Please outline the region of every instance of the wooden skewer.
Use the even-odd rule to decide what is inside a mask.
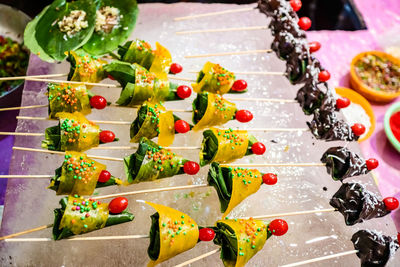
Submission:
[[[350,250],[352,251],[347,251],[330,255],[320,257],[302,261],[294,263],[283,265],[279,266],[282,267],[291,267],[303,265],[320,261],[322,261],[335,258],[358,253],[358,250]]]
[[[113,240],[130,239],[134,239],[149,238],[149,236],[147,235],[125,235],[123,236],[108,236],[88,237],[75,237],[63,239],[63,240],[68,241],[89,241],[108,240]],[[4,239],[5,242],[46,242],[55,241],[51,238],[15,238],[11,239]]]
[[[247,27],[242,27],[228,28],[210,29],[194,30],[188,31],[184,31],[176,32],[177,35],[193,34],[200,33],[219,32],[223,32],[240,31],[259,30],[263,30],[268,29],[268,26],[251,26]]]
[[[0,178],[15,179],[46,179],[54,177],[54,175],[0,175]]]
[[[19,136],[45,136],[45,134],[43,133],[32,133],[16,132],[0,132],[0,135],[4,135]]]
[[[137,146],[98,146],[100,147],[95,147],[91,149],[98,150],[103,150],[105,149],[110,150],[129,150],[136,149],[139,147]],[[201,147],[196,147],[192,146],[194,147],[166,147],[167,149],[176,150],[192,150],[201,149]]]
[[[269,167],[311,167],[324,166],[327,164],[323,163],[271,163],[251,164],[246,164],[248,163],[242,164],[237,164],[233,163],[226,167],[232,166],[233,167]]]
[[[182,263],[174,266],[175,267],[181,267],[185,266],[202,259],[217,253],[222,249],[219,248],[217,249],[216,249],[204,254],[189,260]]]
[[[60,83],[78,84],[92,86],[106,87],[111,88],[122,88],[121,86],[113,84],[97,83],[82,82],[76,81],[68,81],[58,80],[48,79],[30,78],[26,78],[26,80],[33,81],[44,82],[53,83],[57,83],[62,84]]]
[[[248,72],[240,71],[230,71],[236,74],[247,75],[277,75],[282,76],[286,74],[283,72],[274,72],[256,71],[246,71]],[[192,70],[191,70],[187,72],[189,72],[190,73],[198,73],[198,71]]]
[[[203,54],[191,55],[183,56],[186,58],[199,58],[208,57],[221,56],[240,55],[246,54],[265,53],[270,53],[273,51],[270,49],[264,49],[260,50],[255,50],[239,51],[223,52],[217,53]]]
[[[12,234],[1,237],[0,236],[0,240],[10,239],[14,237],[30,233],[38,231],[49,228],[53,227],[53,224],[48,224],[50,225],[45,225],[41,226],[31,229],[27,230]]]
[[[249,11],[256,9],[256,7],[248,7],[250,8],[233,9],[215,12],[206,13],[194,15],[191,15],[182,17],[178,17],[174,18],[174,21],[179,21],[192,19],[197,18],[210,16],[214,16],[232,13],[242,12]]]
[[[183,81],[192,82],[196,82],[196,80],[188,78],[178,77],[170,75],[171,76],[168,76],[169,79]]]
[[[67,74],[69,73],[65,73],[61,74],[54,74],[40,75],[22,76],[6,77],[2,77],[1,76],[0,81],[19,80],[26,80],[32,78],[46,78],[61,77],[69,75]]]
[[[267,215],[255,216],[254,216],[250,218],[257,219],[266,219],[279,217],[283,217],[301,215],[312,214],[316,213],[333,212],[337,210],[334,208],[328,208],[326,209],[312,210],[300,211],[294,212],[280,213]],[[246,219],[248,219],[247,217]]]
[[[252,132],[289,132],[304,131],[308,131],[311,129],[307,128],[253,128],[249,129],[242,129],[240,130],[244,130]]]
[[[91,120],[91,122],[98,124],[103,124],[120,125],[131,125],[132,123],[133,122],[123,121],[111,121],[95,120]],[[54,120],[56,119],[51,119],[47,117],[40,117],[22,116],[17,116],[16,119],[21,120],[43,120],[41,121],[50,120]]]
[[[15,110],[28,109],[39,108],[44,107],[48,107],[48,104],[44,104],[46,105],[34,105],[28,106],[12,107],[4,108],[0,108],[0,111],[6,111]]]
[[[52,154],[65,155],[65,152],[59,151],[48,150],[42,149],[29,148],[23,147],[15,147],[14,145],[13,150],[25,151],[36,152]],[[104,156],[90,155],[86,155],[89,157],[94,159],[98,159],[114,161],[118,161],[123,162],[123,159],[121,158],[108,157]]]
[[[297,103],[297,101],[293,99],[283,99],[265,98],[244,98],[234,97],[224,96],[223,98],[227,100],[238,101],[249,101],[270,102],[287,103]]]

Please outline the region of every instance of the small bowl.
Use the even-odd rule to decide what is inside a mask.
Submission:
[[[370,119],[371,126],[370,127],[368,131],[363,137],[358,140],[358,142],[361,142],[368,139],[373,133],[375,129],[376,123],[375,116],[372,108],[370,104],[367,99],[366,99],[361,95],[355,91],[351,89],[342,87],[338,87],[334,89],[338,95],[348,98],[351,102],[357,104],[361,106]]]
[[[400,59],[396,58],[389,54],[379,51],[369,51],[361,53],[354,57],[351,63],[350,68],[350,84],[352,88],[361,94],[370,101],[378,103],[387,103],[400,96],[400,91],[393,93],[389,93],[376,90],[368,86],[360,79],[356,73],[355,68],[355,63],[362,58],[368,55],[373,55],[381,57],[391,61],[395,64],[400,66]]]
[[[386,111],[384,119],[384,127],[386,135],[389,140],[396,150],[400,153],[400,144],[399,140],[397,140],[392,131],[390,125],[390,117],[395,113],[399,111],[400,111],[400,102],[397,102],[394,104]]]

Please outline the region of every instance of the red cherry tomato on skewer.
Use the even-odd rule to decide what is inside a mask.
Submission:
[[[376,169],[379,165],[379,164],[378,160],[374,158],[371,158],[366,160],[367,169],[370,170]]]
[[[100,140],[102,143],[106,143],[113,142],[115,138],[115,134],[111,131],[106,130],[102,131],[101,131],[99,135]]]
[[[173,74],[175,74],[180,73],[183,69],[183,68],[180,64],[176,63],[172,63],[170,68],[170,72]]]
[[[247,82],[246,81],[241,79],[242,80],[236,80],[232,86],[231,90],[232,89],[234,91],[240,92],[246,90],[247,86]]]
[[[325,82],[329,80],[331,75],[330,74],[327,70],[321,70],[323,71],[319,72],[318,76],[318,80],[321,82]]]
[[[296,12],[300,10],[302,6],[302,2],[299,0],[291,0],[290,3],[291,6],[295,12]]]
[[[212,241],[214,239],[215,235],[215,233],[213,229],[209,228],[203,228],[199,230],[199,239],[202,241]]]
[[[265,184],[269,185],[273,185],[277,183],[277,175],[272,173],[267,173],[262,176],[263,182]]]
[[[102,170],[99,176],[98,182],[100,182],[104,183],[110,180],[111,176],[111,173],[106,170]]]
[[[314,42],[310,42],[309,45],[309,49],[310,53],[312,53],[316,52],[321,48],[321,44],[317,41],[312,41]]]
[[[271,221],[268,227],[272,234],[273,235],[277,236],[281,236],[285,234],[288,230],[288,225],[286,221],[281,219],[276,219],[272,221]]]
[[[336,107],[339,109],[345,108],[349,106],[350,104],[350,100],[346,97],[341,97],[343,98],[338,98],[336,101]]]
[[[112,80],[115,80],[115,78],[109,74],[108,73],[107,77]]]
[[[365,133],[366,129],[364,125],[360,123],[355,123],[351,128],[353,132],[356,136],[360,136]]]
[[[238,110],[235,115],[236,120],[238,120],[240,122],[245,123],[251,121],[253,119],[253,115],[250,111],[246,110]]]
[[[189,161],[185,163],[183,168],[185,173],[190,175],[194,175],[198,173],[200,169],[200,167],[198,163],[191,161]]]
[[[310,19],[311,18],[305,17],[301,17],[298,22],[298,24],[301,29],[306,31],[307,30],[311,27],[312,23]]]
[[[266,149],[264,145],[260,142],[257,142],[253,144],[251,148],[253,153],[257,155],[261,155],[265,153]]]
[[[385,205],[387,210],[394,210],[398,208],[399,206],[399,200],[398,202],[397,198],[393,197],[387,197],[383,199]]]
[[[124,197],[118,197],[114,199],[109,203],[109,211],[114,214],[118,214],[125,210],[127,208],[128,204],[128,199]]]
[[[190,96],[192,92],[191,88],[185,85],[182,85],[178,87],[176,92],[179,98],[184,99],[190,97]]]
[[[104,97],[99,95],[96,95],[90,98],[90,103],[91,107],[96,108],[94,109],[99,109],[99,110],[103,109],[107,106],[107,102],[105,98]]]
[[[175,122],[175,130],[179,133],[185,133],[189,131],[190,130],[190,126],[189,125],[186,121],[182,120],[179,120]]]

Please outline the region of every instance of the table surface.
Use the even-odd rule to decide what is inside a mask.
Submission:
[[[257,12],[242,13],[239,21],[236,15],[230,15],[189,21],[173,22],[171,18],[192,13],[223,10],[233,7],[219,4],[207,5],[186,3],[173,5],[153,4],[140,5],[140,13],[136,29],[131,37],[144,39],[153,44],[158,41],[170,49],[175,61],[184,65],[183,77],[195,77],[188,70],[200,70],[206,59],[184,59],[184,55],[210,52],[268,48],[272,38],[269,30],[176,36],[175,31],[192,29],[267,25],[268,19]],[[353,249],[350,238],[358,229],[375,229],[394,236],[397,230],[389,216],[349,227],[345,225],[343,216],[337,212],[321,214],[286,217],[290,230],[285,236],[270,238],[264,248],[249,262],[249,266],[261,266],[267,264],[275,266]],[[56,242],[24,243],[0,243],[0,251],[9,257],[1,258],[0,262],[25,266],[36,265],[59,266],[102,266],[106,264],[144,266],[148,260],[146,253],[149,240],[126,240],[95,242],[89,241],[81,242],[61,240]],[[276,186],[263,186],[259,191],[244,201],[231,213],[230,217],[239,217],[323,208],[329,208],[329,199],[340,186],[339,182],[332,181],[324,167],[318,168],[263,168],[262,171],[277,172],[280,180]],[[93,236],[147,234],[150,226],[150,215],[154,213],[154,209],[134,200],[142,199],[170,206],[188,214],[200,225],[211,225],[220,218],[218,198],[212,187],[196,190],[147,194],[130,197],[130,210],[137,216],[133,222],[107,228],[85,235]],[[45,189],[49,182],[45,180],[22,180],[14,179],[9,181],[1,235],[12,233],[53,222],[52,210],[58,207],[58,198],[53,191]],[[264,156],[251,156],[240,159],[237,163],[290,162],[318,162],[323,152],[329,147],[344,144],[343,142],[324,142],[315,140],[310,133],[254,133],[256,137],[268,147]],[[311,118],[304,115],[297,104],[275,104],[247,102],[237,102],[238,107],[251,110],[256,117],[247,127],[305,127],[305,121]],[[51,174],[61,163],[61,156],[23,152],[13,152],[10,174]],[[272,54],[224,57],[212,59],[233,71],[283,71],[285,63]],[[297,89],[282,77],[241,76],[249,82],[249,92],[246,97],[294,98]],[[204,183],[208,167],[206,166],[195,176],[182,175],[155,182],[138,184],[127,187],[108,187],[97,191],[102,194],[179,185]],[[24,91],[22,105],[45,104],[45,84],[28,82]],[[116,120],[134,120],[136,113],[135,109],[107,108],[113,112],[95,111],[89,115],[89,119]],[[67,63],[52,65],[42,62],[32,55],[30,65],[29,74],[66,72],[69,67]],[[195,248],[168,261],[162,266],[171,266],[217,248],[211,243],[200,243]],[[17,131],[43,132],[45,128],[56,123],[48,121],[19,121]],[[177,136],[174,145],[196,146],[200,144],[201,132]],[[129,126],[106,127],[113,131],[123,140],[114,145],[129,145]],[[359,259],[353,255],[329,261],[332,266],[359,266]],[[14,145],[39,148],[41,137],[17,137]],[[94,93],[100,93],[110,100],[115,101],[119,93],[118,89],[93,88]],[[110,151],[94,150],[87,153],[120,157],[135,151]],[[353,179],[364,183],[372,192],[378,190],[370,174]],[[104,162],[114,175],[124,177],[122,165],[117,162]],[[222,264],[216,254],[192,265],[197,266]],[[22,110],[20,115],[33,116],[46,116],[46,110]],[[188,108],[189,101],[167,102],[166,107]],[[50,237],[50,229],[26,235],[26,237]],[[198,151],[181,151],[182,155],[193,160],[198,160]],[[387,266],[399,265],[400,257],[398,253]],[[354,152],[360,152],[358,143],[351,143],[347,146]],[[239,122],[228,122],[229,127],[240,127]],[[327,262],[323,262],[312,266],[326,266]],[[189,113],[181,117],[190,121]]]

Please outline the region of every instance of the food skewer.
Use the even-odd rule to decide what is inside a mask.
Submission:
[[[197,30],[181,31],[175,32],[175,34],[180,35],[192,34],[203,33],[212,33],[223,32],[242,31],[262,30],[267,30],[268,28],[268,26],[249,26],[245,27],[241,27],[225,28],[203,29]]]
[[[179,17],[174,18],[174,21],[190,20],[191,19],[203,17],[214,16],[233,13],[251,11],[257,9],[257,7],[250,7],[248,8],[232,9],[221,11],[205,13],[192,15],[187,16]]]
[[[0,81],[21,80],[35,79],[40,78],[50,78],[59,77],[63,77],[68,75],[68,73],[62,73],[60,74],[51,74],[37,75],[23,76],[5,77],[0,77]]]
[[[209,57],[222,56],[241,55],[247,54],[266,53],[270,53],[274,51],[271,49],[261,49],[257,50],[250,50],[240,51],[222,52],[216,53],[200,54],[196,54],[183,56],[186,58],[198,58]]]

